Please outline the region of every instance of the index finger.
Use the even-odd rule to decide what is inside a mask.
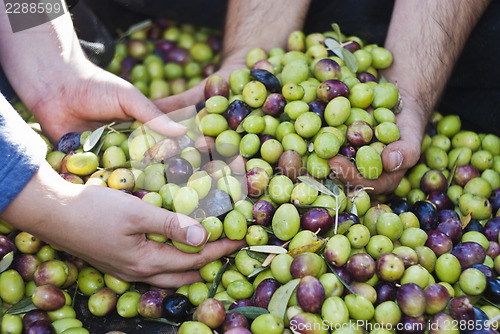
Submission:
[[[334,173],[336,177],[340,179],[348,187],[371,187],[375,190],[368,190],[369,193],[376,194],[388,193],[394,190],[405,173],[405,170],[399,170],[392,172],[383,172],[380,177],[374,180],[370,180],[363,177],[356,168],[355,164],[346,158],[341,156],[335,156],[328,161],[331,169]]]

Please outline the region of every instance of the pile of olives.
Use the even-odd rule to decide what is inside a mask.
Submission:
[[[327,159],[339,154],[353,159],[362,176],[372,180],[382,173],[380,153],[387,144],[399,139],[394,112],[398,107],[397,87],[378,77],[377,70],[390,66],[392,58],[388,50],[333,31],[308,35],[298,32],[291,33],[287,49],[252,49],[247,56],[248,70],[234,70],[228,81],[212,74],[205,84],[205,101],[190,113],[185,110],[169,115],[189,128],[186,137],[170,138],[139,122],[64,135],[47,155],[47,162],[69,182],[119,189],[157,206],[196,218],[209,231],[208,243],[223,237],[246,241],[249,246],[199,269],[204,281],[181,287],[175,291],[153,287],[141,292],[132,285],[97,270],[25,232],[17,231],[5,221],[0,226],[0,257],[0,297],[3,302],[2,332],[19,333],[33,326],[44,326],[58,333],[86,333],[71,307],[71,290],[88,296],[89,312],[102,317],[115,310],[124,319],[139,316],[179,326],[178,333],[374,333],[496,333],[500,311],[500,144],[500,137],[464,130],[458,116],[434,114],[423,142],[421,161],[406,174],[393,194],[374,197],[364,188],[351,189],[332,178]],[[193,247],[168,240],[163,235],[151,234],[146,237],[191,252],[198,252],[205,246]],[[339,53],[336,44],[350,53]]]
[[[145,28],[134,31],[127,36],[119,40],[115,45],[115,56],[108,66],[107,70],[128,80],[146,96],[153,100],[180,93],[192,87],[214,72],[218,65],[221,48],[221,39],[219,31],[202,27],[160,19],[156,19]]]

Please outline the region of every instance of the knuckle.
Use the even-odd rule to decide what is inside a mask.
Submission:
[[[165,218],[162,225],[162,234],[168,237],[170,237],[174,236],[177,229],[177,222],[176,215],[174,214],[170,214],[165,217]]]

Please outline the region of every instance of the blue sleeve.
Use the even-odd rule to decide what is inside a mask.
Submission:
[[[40,136],[29,127],[22,119],[7,101],[0,94],[0,214],[21,191],[30,180],[35,173],[46,156],[47,150],[46,144]]]

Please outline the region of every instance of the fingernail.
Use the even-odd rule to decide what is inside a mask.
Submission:
[[[391,168],[390,171],[394,171],[399,169],[401,166],[403,161],[403,157],[401,153],[402,152],[396,151],[389,153],[389,158],[390,166],[395,166]]]
[[[197,246],[201,245],[204,241],[205,237],[205,232],[203,228],[199,226],[195,225],[193,225],[188,228],[187,233],[186,239],[187,243],[193,246]]]

